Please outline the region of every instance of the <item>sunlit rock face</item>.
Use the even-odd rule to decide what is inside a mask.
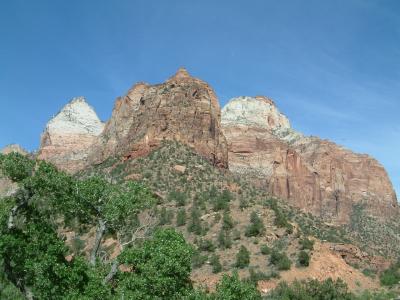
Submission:
[[[222,129],[228,143],[229,167],[231,171],[246,176],[252,177],[258,184],[263,185],[273,194],[286,199],[293,205],[333,222],[340,223],[349,222],[354,204],[362,202],[367,210],[373,215],[383,217],[397,214],[399,210],[394,190],[385,170],[377,161],[367,155],[357,154],[343,148],[331,142],[314,137],[306,137],[292,129],[288,120],[278,109],[272,100],[266,97],[237,97],[228,102],[222,111]]]
[[[98,163],[110,157],[123,157],[127,159],[146,155],[151,151],[161,145],[164,140],[174,140],[189,146],[216,166],[226,168],[228,162],[226,140],[222,133],[220,124],[221,112],[217,98],[211,87],[205,82],[190,75],[183,67],[177,73],[162,84],[150,85],[143,83],[138,83],[133,86],[124,97],[118,98],[115,104],[111,118],[106,124],[105,129],[99,137],[90,155],[90,162]]]
[[[88,150],[102,131],[104,126],[91,106],[86,101],[83,97],[78,97],[73,99],[66,105],[62,109],[59,113],[48,122],[41,138],[41,143],[38,155],[39,159],[46,160],[54,164],[61,169],[72,173],[83,168],[87,165],[87,160]]]

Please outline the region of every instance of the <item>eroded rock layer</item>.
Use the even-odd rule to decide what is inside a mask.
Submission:
[[[48,122],[45,130],[42,135],[40,149],[38,154],[38,158],[51,162],[61,169],[72,173],[83,168],[88,164],[87,159],[89,149],[94,142],[98,135],[102,132],[104,125],[99,119],[96,113],[87,103],[83,97],[79,97],[73,99],[53,118]]]
[[[228,142],[230,170],[240,174],[253,177],[258,183],[263,184],[272,194],[286,199],[293,205],[331,221],[338,223],[344,223],[349,222],[352,210],[354,204],[361,203],[375,216],[388,216],[399,213],[398,206],[394,190],[385,170],[377,161],[366,155],[356,154],[331,142],[312,137],[306,137],[292,129],[287,118],[279,112],[273,101],[265,97],[239,97],[231,100],[222,110],[222,122],[223,130]]]
[[[163,84],[153,85],[142,83],[137,84],[123,97],[116,100],[111,119],[107,122],[104,130],[98,139],[90,156],[90,162],[95,163],[103,161],[109,157],[123,157],[127,158],[143,156],[161,144],[163,140],[176,140],[193,148],[200,154],[217,166],[226,168],[228,164],[226,140],[221,131],[220,120],[220,108],[216,95],[208,84],[189,75],[185,69],[179,69],[177,73]]]

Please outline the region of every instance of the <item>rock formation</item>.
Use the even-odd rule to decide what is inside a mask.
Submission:
[[[287,118],[279,112],[272,100],[265,97],[239,97],[231,100],[222,110],[222,127],[228,142],[230,171],[252,177],[260,184],[264,185],[272,194],[286,199],[293,205],[331,221],[338,223],[344,223],[349,221],[353,205],[362,202],[370,213],[377,216],[389,216],[398,212],[398,206],[394,190],[384,168],[375,160],[366,155],[356,154],[331,142],[312,137],[306,137],[292,129]]]
[[[93,148],[90,157],[91,163],[99,163],[110,157],[122,157],[129,158],[143,156],[162,144],[162,140],[176,140],[193,148],[201,155],[206,158],[216,166],[226,168],[228,163],[226,141],[221,131],[220,124],[220,108],[216,95],[208,84],[196,78],[190,76],[185,69],[179,69],[177,73],[163,84],[151,85],[140,83],[133,86],[124,97],[117,99],[113,111],[111,119],[106,123],[105,128]]]
[[[104,125],[99,119],[96,113],[87,103],[83,97],[78,97],[73,99],[54,117],[48,122],[45,130],[42,135],[40,149],[38,154],[38,158],[54,163],[59,168],[72,173],[83,168],[87,163],[87,157],[90,146],[93,144],[97,136],[102,132]]]

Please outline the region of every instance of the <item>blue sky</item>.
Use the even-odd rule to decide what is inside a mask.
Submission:
[[[266,95],[274,98],[279,107],[290,119],[294,128],[305,133],[327,138],[358,152],[371,154],[385,165],[399,194],[400,190],[400,121],[400,0],[275,1],[257,0],[214,1],[177,0],[163,1],[47,0],[33,1],[10,0],[0,2],[0,146],[17,142],[32,151],[38,147],[40,135],[47,121],[72,97],[84,95],[104,121],[109,118],[116,97],[122,95],[137,81],[156,83],[162,82],[176,71],[178,67],[185,66],[192,74],[209,82],[215,89],[222,106],[229,98],[241,95]]]

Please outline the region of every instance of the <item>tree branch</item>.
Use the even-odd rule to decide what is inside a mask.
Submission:
[[[90,263],[93,267],[96,263],[96,259],[98,251],[99,251],[100,245],[106,229],[106,222],[102,220],[104,219],[99,218],[98,222],[98,226],[96,231],[96,235],[93,248],[92,249],[90,256]]]

